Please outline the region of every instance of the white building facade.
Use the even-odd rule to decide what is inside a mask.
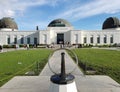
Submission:
[[[120,29],[119,27],[111,28],[107,28],[102,30],[96,31],[98,30],[93,31],[81,30],[75,30],[72,25],[65,20],[61,19],[55,19],[57,20],[53,20],[48,26],[46,30],[42,30],[24,31],[19,31],[18,29],[7,27],[9,28],[5,27],[6,28],[1,27],[0,32],[0,44],[3,45],[23,44],[54,44],[64,43],[75,44],[85,44],[100,45],[104,45],[109,44],[107,45],[114,44],[120,44]]]

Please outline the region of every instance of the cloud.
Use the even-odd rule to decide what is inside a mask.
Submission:
[[[18,16],[17,14],[19,13],[20,16],[23,12],[25,12],[26,9],[32,6],[35,6],[40,5],[38,6],[46,5],[55,6],[57,4],[58,0],[0,0],[0,18],[3,17],[7,17],[5,16],[9,17],[7,16],[12,17],[13,17],[17,15]]]
[[[42,12],[41,16],[43,16],[42,19],[41,17],[41,23],[34,23],[34,25],[40,24],[41,26],[45,26],[47,24],[52,20],[58,18],[62,18],[67,19],[71,21],[75,21],[81,19],[93,16],[103,14],[115,14],[120,12],[120,1],[118,0],[61,0],[63,1],[59,0],[0,0],[0,18],[5,17],[14,17],[23,16],[27,10],[28,9],[31,7],[36,6],[45,6],[43,5],[51,6],[50,8],[52,13],[49,13],[49,16],[47,12],[48,11],[50,10],[44,9],[47,11],[43,11],[42,8],[39,12]],[[42,20],[43,18],[44,17],[45,20]],[[40,13],[38,14],[40,17]],[[45,16],[48,15],[47,17]],[[25,20],[27,19],[22,19]],[[33,21],[34,22],[37,20]],[[28,16],[27,14],[26,16]],[[29,16],[31,16],[30,14]],[[36,16],[35,18],[37,18]],[[24,20],[23,22],[25,22]],[[54,8],[51,8],[52,7]]]
[[[76,5],[72,5],[72,9],[71,6],[69,10],[62,11],[62,13],[58,14],[55,16],[53,16],[57,18],[58,17],[69,19],[74,21],[80,19],[96,15],[103,14],[110,14],[119,13],[120,11],[120,1],[118,0],[93,0],[90,2],[82,4],[78,4],[76,7]]]

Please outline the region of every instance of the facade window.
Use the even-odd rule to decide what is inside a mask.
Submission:
[[[110,39],[110,43],[113,43],[113,36],[111,36]]]
[[[87,38],[85,36],[83,40],[85,40],[82,42],[87,43]]]
[[[93,43],[93,37],[94,36],[90,37],[90,43]]]
[[[21,44],[24,44],[24,37],[22,37],[20,41]]]
[[[14,40],[14,44],[17,44],[17,37],[15,36]]]
[[[34,44],[37,44],[37,38],[34,38]]]
[[[8,37],[7,40],[7,44],[10,44],[10,37]]]
[[[97,39],[97,43],[100,43],[100,36],[98,36]]]
[[[10,44],[10,36],[8,36],[7,39],[7,44]]]
[[[105,44],[106,42],[107,44],[107,36],[104,36],[104,40],[103,38]]]
[[[30,37],[28,37],[27,40],[27,44],[30,44]]]

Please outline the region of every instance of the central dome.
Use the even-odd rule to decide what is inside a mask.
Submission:
[[[67,21],[63,19],[57,19],[53,20],[53,21],[49,23],[48,27],[72,27],[72,25]]]

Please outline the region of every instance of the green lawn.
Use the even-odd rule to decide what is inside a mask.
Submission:
[[[41,69],[42,70],[47,61],[49,55],[51,51],[52,50],[44,49],[37,49],[35,50],[23,50],[8,52],[4,53],[0,53],[0,86],[4,84],[7,81],[13,77],[17,75],[23,75],[28,71],[34,71],[37,75],[38,69],[40,73]]]
[[[83,69],[84,71],[90,69],[95,70],[96,72],[96,74],[104,74],[109,76],[116,80],[116,81],[120,83],[120,51],[107,50],[97,49],[73,49],[73,50],[77,55],[79,60],[79,64]]]

